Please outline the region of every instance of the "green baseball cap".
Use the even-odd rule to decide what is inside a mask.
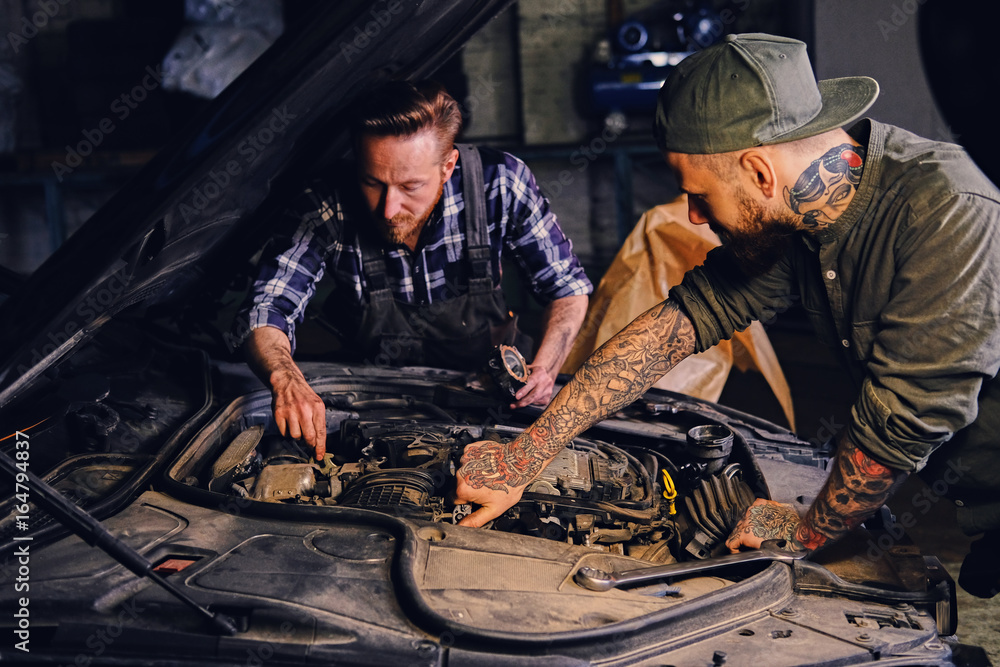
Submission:
[[[848,77],[816,81],[803,41],[760,33],[727,35],[721,42],[683,59],[668,76],[659,92],[654,131],[660,151],[700,154],[720,153],[802,139],[844,126],[860,118],[878,96],[879,84],[871,77]]]

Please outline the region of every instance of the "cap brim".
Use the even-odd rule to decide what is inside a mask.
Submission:
[[[875,101],[879,93],[879,85],[875,79],[863,76],[821,80],[817,82],[822,101],[822,108],[819,114],[809,122],[792,131],[773,138],[765,143],[774,144],[797,140],[813,136],[848,125],[861,118]]]

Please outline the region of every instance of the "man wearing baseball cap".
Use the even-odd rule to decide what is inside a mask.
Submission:
[[[726,541],[729,549],[758,548],[764,539],[787,539],[791,548],[813,550],[838,539],[874,514],[910,472],[920,472],[933,488],[956,501],[960,526],[970,535],[983,533],[963,565],[960,584],[975,596],[992,597],[1000,587],[1000,466],[1000,350],[1000,193],[957,145],[927,140],[904,130],[861,117],[878,96],[878,84],[867,76],[815,81],[803,42],[764,34],[735,35],[682,61],[660,89],[654,137],[688,199],[690,221],[709,225],[725,241],[660,304],[641,315],[590,357],[534,424],[509,443],[482,442],[468,445],[458,477],[458,499],[480,505],[462,524],[480,526],[516,503],[527,483],[575,436],[635,400],[679,361],[800,300],[820,339],[835,349],[856,382],[858,394],[823,489],[803,518],[788,506],[758,499]]]

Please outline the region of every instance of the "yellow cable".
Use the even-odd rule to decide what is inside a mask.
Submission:
[[[664,488],[663,495],[668,502],[668,508],[670,516],[676,514],[675,500],[678,495],[672,479],[666,469],[663,469],[662,472]]]

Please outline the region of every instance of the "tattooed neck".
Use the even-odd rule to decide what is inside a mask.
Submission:
[[[804,228],[813,230],[825,227],[836,221],[851,202],[861,180],[866,154],[866,147],[845,142],[830,149],[819,158],[815,160],[800,174],[794,186],[784,188],[785,203],[794,214],[801,216]]]

